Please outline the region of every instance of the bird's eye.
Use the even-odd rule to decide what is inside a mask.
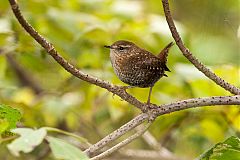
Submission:
[[[124,50],[124,47],[119,47],[119,50],[122,50],[120,51]]]

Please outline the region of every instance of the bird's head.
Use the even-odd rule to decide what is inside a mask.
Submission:
[[[109,46],[106,45],[103,47],[108,48],[111,50],[111,52],[119,54],[130,54],[133,50],[137,48],[137,46],[133,43],[129,41],[124,40],[120,40],[113,43],[113,44]]]

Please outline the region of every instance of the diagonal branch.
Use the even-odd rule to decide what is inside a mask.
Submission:
[[[102,159],[107,156],[118,150],[131,142],[140,136],[149,128],[152,123],[151,122],[147,122],[149,123],[147,124],[142,128],[134,134],[126,139],[117,144],[111,148],[100,154],[90,159],[93,160],[98,160]]]
[[[221,78],[219,77],[203,64],[194,56],[193,55],[188,48],[186,48],[179,34],[175,25],[170,11],[169,4],[168,0],[162,0],[162,4],[164,9],[165,16],[171,32],[172,34],[172,36],[175,40],[177,45],[185,57],[200,71],[206,76],[216,83],[216,84],[220,86],[226,90],[233,94],[238,95],[240,94],[240,89],[233,85],[225,81]]]
[[[145,113],[141,114],[121,127],[110,134],[89,148],[84,152],[88,154],[89,155],[91,155],[95,153],[109,143],[113,141],[127,132],[132,129],[144,122],[149,117],[147,116],[151,116],[154,118],[158,117],[158,116],[178,111],[196,107],[212,106],[217,105],[240,105],[240,95],[235,95],[237,96],[219,96],[200,98],[195,98],[186,100],[178,101],[173,103],[167,104],[162,105],[157,108],[150,110],[148,114]]]
[[[130,159],[135,159],[152,160],[150,159],[157,160],[182,160],[181,158],[166,154],[164,153],[166,152],[157,151],[153,150],[139,149],[121,149],[120,152],[120,154],[128,158],[128,159],[132,158]],[[189,160],[185,158],[184,158],[184,160]]]
[[[146,131],[142,136],[142,137],[148,145],[152,148],[157,151],[162,152],[166,155],[173,156],[171,152],[160,144],[154,136],[148,131]]]
[[[82,80],[106,89],[110,92],[117,95],[126,101],[142,110],[144,109],[144,104],[139,101],[134,97],[126,92],[124,88],[111,84],[108,82],[87,74],[78,69],[74,66],[71,64],[61,56],[51,43],[50,43],[35,30],[26,20],[22,15],[16,0],[9,0],[13,12],[19,22],[26,31],[28,33],[49,53],[63,68],[76,77]]]
[[[163,157],[165,157],[161,159],[172,159],[177,160],[175,159],[182,160],[182,158],[178,157],[177,157],[170,151],[166,148],[162,146],[152,134],[148,131],[146,131],[142,136],[142,137],[149,146],[155,150],[155,154],[156,152],[158,156]]]
[[[9,0],[13,11],[15,15],[19,22],[26,31],[52,56],[63,68],[76,77],[80,79],[95,85],[106,89],[110,92],[117,95],[126,101],[142,110],[147,107],[151,108],[147,113],[143,113],[139,115],[129,122],[107,136],[95,144],[89,147],[85,152],[86,154],[90,155],[95,153],[102,148],[108,144],[124,134],[130,130],[141,124],[150,117],[153,119],[161,115],[190,108],[217,105],[240,105],[240,95],[232,96],[222,96],[201,98],[197,98],[185,100],[180,101],[168,104],[160,105],[158,108],[156,104],[151,104],[148,107],[146,104],[142,103],[132,96],[125,91],[123,87],[121,87],[111,84],[110,83],[84,73],[65,60],[55,49],[51,43],[50,43],[37,32],[25,19],[22,15],[17,4],[16,0]],[[234,94],[240,94],[240,89],[237,88],[226,82],[217,76],[208,69],[192,55],[192,53],[184,46],[182,41],[177,31],[171,16],[169,9],[168,0],[162,0],[167,20],[174,38],[177,44],[185,56],[202,72],[216,83],[224,88]],[[119,143],[115,147],[121,146],[131,142],[127,139]],[[131,139],[133,140],[135,136],[138,137],[138,135],[133,135]],[[107,154],[109,150],[105,153]]]
[[[147,119],[148,119],[148,115],[146,113],[142,113],[127,123],[122,126],[118,129],[113,132],[105,137],[101,140],[99,141],[95,144],[90,147],[86,150],[84,152],[88,155],[90,155],[94,153],[98,150],[102,148],[111,142],[115,140],[130,130],[136,127],[142,123]]]

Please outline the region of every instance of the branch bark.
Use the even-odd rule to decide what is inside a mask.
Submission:
[[[88,155],[90,156],[100,149],[102,148],[111,142],[115,140],[130,130],[136,127],[141,124],[147,119],[148,119],[148,114],[144,113],[142,113],[127,123],[122,126],[118,129],[113,132],[105,137],[101,140],[99,141],[95,144],[90,147],[86,150],[84,152]]]
[[[126,101],[135,106],[143,111],[146,108],[148,108],[147,113],[143,113],[139,115],[129,122],[107,136],[95,144],[89,147],[85,152],[88,156],[94,154],[102,148],[111,142],[112,142],[130,130],[141,124],[146,120],[150,118],[152,120],[161,115],[190,108],[207,106],[220,105],[240,105],[240,89],[226,82],[222,79],[217,76],[207,68],[193,56],[191,52],[185,47],[177,31],[170,13],[169,7],[168,0],[162,0],[163,5],[165,13],[170,29],[175,40],[178,46],[188,60],[193,63],[193,65],[206,75],[206,76],[225,89],[234,94],[239,94],[234,96],[219,96],[200,98],[196,98],[174,102],[169,104],[165,104],[158,106],[156,104],[152,104],[148,105],[141,102],[131,95],[127,93],[123,87],[114,85],[108,82],[89,75],[85,73],[78,69],[67,61],[55,50],[54,46],[50,43],[37,32],[25,19],[22,15],[16,0],[9,0],[12,10],[16,17],[19,22],[26,31],[53,57],[57,63],[58,63],[66,70],[74,76],[80,79],[100,87],[106,89],[110,92],[117,95]],[[107,150],[102,157],[110,154],[114,151],[129,143],[143,133],[142,131],[141,134],[135,134],[114,146],[114,149]],[[101,154],[97,156],[101,158]]]
[[[151,150],[145,150],[139,149],[141,150],[135,149],[121,149],[120,151],[121,155],[122,155],[133,158],[134,159],[146,159],[150,160],[148,159],[157,160],[183,160],[183,159],[176,156],[174,156],[164,153],[166,152]],[[185,158],[184,158],[184,160],[189,160]]]
[[[58,63],[67,71],[76,77],[82,80],[103,88],[107,89],[110,92],[117,95],[123,99],[124,100],[137,107],[143,111],[145,108],[144,109],[144,104],[139,101],[134,97],[132,95],[128,94],[124,88],[125,87],[118,86],[111,84],[108,82],[87,74],[78,69],[61,56],[51,43],[50,43],[33,28],[26,20],[22,15],[16,0],[9,0],[12,10],[15,16],[21,25],[25,30],[28,33],[45,49],[47,53],[53,57],[57,63]]]
[[[111,148],[100,154],[90,159],[93,160],[98,160],[102,159],[107,156],[128,144],[140,136],[149,128],[152,123],[151,122],[147,122],[149,123],[145,125],[144,128],[143,128],[138,131],[133,135],[124,140]]]
[[[226,105],[240,105],[240,95],[237,95],[233,96],[218,96],[199,98],[195,98],[184,100],[178,101],[173,103],[160,105],[159,108],[151,110],[152,114],[157,117],[158,116],[165,114],[170,113],[177,111],[184,110],[190,108],[207,106]]]
[[[161,145],[149,131],[146,131],[142,136],[142,137],[149,146],[155,150],[155,152],[154,151],[150,151],[154,154],[155,153],[159,156],[162,157],[165,157],[161,159],[172,159],[177,160],[175,159],[182,160],[182,158],[178,157],[177,157],[171,152],[166,148]]]
[[[85,151],[88,155],[91,155],[95,153],[103,147],[109,143],[113,141],[130,130],[134,128],[144,122],[144,120],[148,119],[148,115],[153,117],[154,118],[158,117],[158,116],[170,113],[177,111],[184,110],[189,108],[200,107],[208,106],[223,105],[240,105],[240,95],[235,95],[237,96],[219,96],[200,98],[195,98],[186,100],[178,101],[173,103],[161,105],[156,109],[149,110],[148,114],[144,113],[145,114],[141,114],[126,124],[104,138],[95,144]]]
[[[162,3],[166,19],[173,37],[177,45],[185,57],[200,71],[206,76],[220,86],[226,90],[233,94],[238,95],[240,94],[240,89],[233,85],[227,82],[218,76],[214,73],[197,59],[191,52],[188,48],[186,48],[178,32],[174,22],[171,14],[168,0],[162,0]]]

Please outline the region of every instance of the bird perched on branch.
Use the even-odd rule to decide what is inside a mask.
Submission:
[[[110,57],[112,65],[116,74],[121,81],[131,86],[125,87],[128,88],[135,87],[146,88],[150,87],[150,89],[148,97],[147,104],[150,104],[150,100],[152,89],[154,85],[161,77],[166,76],[165,71],[170,71],[166,65],[167,61],[167,57],[169,52],[169,49],[173,46],[173,42],[169,43],[157,56],[154,55],[150,52],[137,46],[137,45],[132,42],[124,40],[120,40],[115,42],[109,46],[103,46],[110,49]]]

